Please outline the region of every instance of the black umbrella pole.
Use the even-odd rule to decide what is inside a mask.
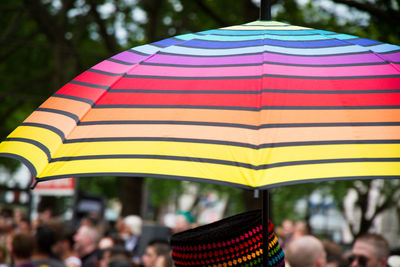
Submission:
[[[269,234],[268,230],[269,222],[269,190],[263,190],[262,197],[262,222],[263,228],[262,226],[263,232],[263,265],[264,267],[268,267],[268,262],[269,258],[268,253],[268,240]]]
[[[263,21],[270,21],[271,19],[271,7],[270,0],[261,0],[260,7],[260,20]]]

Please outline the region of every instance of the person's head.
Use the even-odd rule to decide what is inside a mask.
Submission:
[[[356,267],[380,267],[387,266],[387,261],[390,251],[388,243],[381,235],[375,234],[366,234],[357,238],[354,243],[352,248],[352,252],[349,258],[349,266]]]
[[[101,257],[99,260],[99,267],[103,267],[120,266],[120,267],[127,266],[132,266],[132,260],[131,262],[132,257],[131,253],[128,252],[123,246],[117,245],[115,246],[109,247],[101,250]]]
[[[38,215],[39,221],[45,222],[53,218],[56,214],[56,202],[54,197],[42,197],[38,205]]]
[[[22,216],[19,220],[17,224],[19,232],[31,233],[31,226],[29,218],[26,216]]]
[[[327,262],[326,267],[337,267],[344,266],[345,264],[344,259],[342,255],[343,255],[342,247],[336,243],[331,240],[324,240],[323,243],[324,248],[326,252],[327,258]]]
[[[326,262],[326,254],[322,242],[313,236],[308,235],[299,237],[290,242],[286,250],[286,259],[291,267],[321,267],[325,266]]]
[[[48,257],[51,257],[53,252],[52,251],[53,246],[56,242],[57,239],[56,234],[52,228],[48,225],[47,225],[42,224],[37,227],[35,234],[35,253],[38,254],[44,255]]]
[[[123,221],[125,228],[125,232],[128,233],[129,233],[129,235],[139,236],[141,235],[142,227],[142,220],[140,216],[134,215],[130,215],[126,217],[125,217]]]
[[[96,228],[91,226],[85,225],[81,225],[74,236],[74,242],[75,240],[74,248],[75,252],[81,257],[82,257],[94,251],[100,238],[99,234]]]
[[[66,230],[65,226],[61,221],[55,220],[53,220],[55,219],[44,222],[42,222],[42,226],[49,227],[47,228],[51,229],[53,238],[54,238],[53,243],[51,247],[51,251],[50,255],[57,257],[57,258],[60,257],[63,252],[62,242],[64,237],[65,230]]]
[[[144,267],[157,267],[159,259],[164,257],[168,259],[170,258],[171,248],[168,242],[169,241],[159,240],[154,240],[149,243],[146,248],[145,252],[142,257],[142,262]]]
[[[183,214],[177,214],[175,217],[175,224],[173,230],[174,233],[176,233],[180,232],[185,231],[191,228],[191,224],[188,218],[188,217]]]
[[[113,247],[115,244],[114,239],[112,237],[108,236],[105,236],[101,238],[98,244],[98,248],[101,250],[103,250]]]
[[[11,245],[11,251],[14,261],[27,261],[31,258],[33,250],[34,250],[35,242],[34,236],[28,233],[18,233],[13,237]]]
[[[58,246],[56,246],[57,251],[56,249],[55,253],[62,259],[66,258],[66,257],[70,256],[73,251],[75,242],[74,239],[75,232],[74,227],[73,227],[69,225],[64,225],[64,229],[63,229],[61,238]]]
[[[259,266],[263,265],[263,252],[268,246],[269,264],[270,267],[282,267],[285,265],[284,254],[273,231],[273,225],[270,221],[267,225],[263,226],[261,210],[255,210],[233,216],[205,225],[172,235],[171,239],[172,255],[173,262],[175,267],[208,266],[233,266],[237,267],[252,266]],[[263,227],[268,227],[268,239],[264,241]]]
[[[283,234],[287,237],[291,235],[293,233],[294,229],[294,222],[292,220],[286,219],[282,222],[282,224]]]
[[[302,221],[298,221],[294,224],[293,233],[293,238],[299,238],[297,237],[308,235],[308,227],[306,223]]]

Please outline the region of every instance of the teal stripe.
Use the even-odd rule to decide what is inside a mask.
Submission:
[[[230,36],[224,35],[226,36],[216,35],[197,35],[190,34],[182,36],[178,36],[175,38],[186,41],[193,39],[207,40],[214,41],[247,41],[265,39],[277,40],[288,41],[312,41],[332,39],[337,39],[344,40],[358,38],[354,36],[342,34],[328,35],[315,35],[293,36],[282,36],[276,35],[266,34],[255,36]]]
[[[194,48],[178,46],[171,46],[161,50],[165,52],[183,55],[198,55],[203,56],[230,55],[247,54],[264,52],[271,52],[294,55],[324,55],[348,53],[354,53],[365,52],[370,49],[355,45],[323,48],[293,48],[265,45],[263,46],[254,46],[237,48],[215,49]]]
[[[333,32],[326,31],[322,30],[273,30],[250,30],[252,31],[246,30],[221,30],[217,29],[215,30],[211,30],[200,32],[198,33],[202,34],[206,34],[227,35],[254,35],[263,34],[288,35],[292,35],[296,36],[300,35],[319,34],[332,34]]]

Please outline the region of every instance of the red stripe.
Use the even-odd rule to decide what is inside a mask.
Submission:
[[[264,93],[260,95],[226,94],[177,94],[169,93],[165,94],[159,93],[108,93],[96,103],[102,105],[112,104],[117,105],[174,105],[225,106],[248,107],[275,106],[364,106],[387,105],[400,105],[400,93],[374,94],[297,94],[275,93]]]
[[[74,79],[76,81],[84,82],[93,84],[105,86],[109,86],[111,85],[121,77],[122,76],[111,76],[93,72],[85,71]]]
[[[348,90],[367,90],[390,89],[400,89],[400,78],[390,78],[368,79],[325,79],[327,80],[319,79],[304,79],[282,78],[275,78],[265,77],[263,81],[264,89],[271,89],[314,90],[328,91],[333,90],[341,91]]]
[[[124,77],[111,87],[115,89],[127,89],[182,90],[248,90],[273,89],[296,90],[366,90],[389,89],[400,89],[400,78],[360,79],[310,79],[290,78],[262,77],[262,84],[260,79],[250,79],[198,80],[159,79],[133,78],[128,78]]]
[[[101,95],[105,93],[105,89],[100,89],[79,85],[68,83],[56,92],[59,94],[67,95],[72,96],[89,99],[89,100],[96,101]]]

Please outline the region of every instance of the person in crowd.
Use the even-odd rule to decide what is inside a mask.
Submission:
[[[326,266],[326,253],[324,249],[323,245],[321,241],[315,237],[310,235],[305,235],[307,236],[302,236],[295,239],[290,242],[285,250],[286,254],[286,259],[291,267],[322,267]]]
[[[42,224],[37,227],[35,234],[35,248],[32,256],[32,260],[33,264],[37,267],[43,267],[47,266],[54,267],[65,267],[62,261],[55,257],[53,250],[54,246],[57,241],[57,236],[53,228],[46,224]]]
[[[8,267],[7,261],[8,251],[5,245],[0,244],[0,267]]]
[[[309,234],[309,230],[307,224],[303,221],[298,221],[294,223],[294,226],[293,231],[291,237],[292,240],[302,236],[308,235]]]
[[[206,266],[232,266],[239,267],[250,266],[281,267],[285,266],[284,253],[279,244],[277,238],[274,233],[274,228],[271,222],[264,226],[268,228],[269,235],[268,240],[263,241],[263,226],[261,210],[254,210],[226,218],[213,223],[194,228],[189,230],[177,233],[171,236],[172,258],[175,267]],[[263,258],[264,246],[269,248],[268,254],[269,264],[263,264]]]
[[[98,244],[98,248],[101,250],[106,250],[106,249],[114,247],[116,245],[114,239],[112,237],[108,236],[102,236]]]
[[[383,267],[387,266],[388,256],[389,258],[390,251],[388,243],[382,235],[376,234],[366,234],[356,238],[356,239],[353,245],[351,254],[348,258],[349,266],[354,267]]]
[[[136,215],[129,215],[124,218],[123,223],[124,224],[123,229],[121,232],[121,237],[124,241],[124,245],[126,250],[132,254],[135,261],[135,262],[139,262],[140,261],[140,257],[137,250],[139,242],[140,237],[142,232],[142,225],[143,223],[141,217]]]
[[[13,236],[13,237],[11,245],[11,253],[14,265],[14,267],[34,267],[34,265],[31,260],[32,253],[34,249],[35,244],[35,240],[32,234],[26,233],[18,233]]]
[[[10,253],[9,252],[10,236],[12,236],[14,232],[13,223],[13,213],[12,209],[7,206],[3,206],[0,210],[0,264],[9,264],[11,261]]]
[[[285,249],[290,241],[291,241],[294,230],[294,223],[292,220],[286,219],[282,222],[282,226],[279,235],[282,238],[279,240],[283,249]]]
[[[31,232],[31,228],[30,221],[27,215],[23,215],[19,220],[16,226],[16,232],[26,233],[30,233]]]
[[[97,245],[100,238],[98,231],[95,227],[88,225],[81,225],[74,236],[74,240],[75,242],[74,246],[74,250],[77,254],[77,256],[81,259],[82,263],[82,267],[93,267],[97,266],[98,260],[98,255],[99,251],[97,249]]]
[[[150,242],[149,243],[146,247],[145,253],[142,256],[142,263],[144,267],[172,267],[171,252],[171,248],[168,241],[164,240],[154,240]]]
[[[45,223],[54,219],[56,215],[56,202],[54,198],[52,197],[42,197],[38,205],[38,215],[36,219],[32,221],[32,226],[35,230],[40,224]]]
[[[74,236],[75,232],[71,226],[65,225],[64,224],[63,234],[61,239],[59,243],[57,254],[59,255],[61,259],[67,267],[80,267],[82,266],[82,262],[75,251],[74,250],[74,243],[75,245]]]
[[[173,233],[176,233],[188,230],[192,228],[192,224],[194,223],[194,219],[192,215],[188,212],[178,212],[175,217],[175,224],[172,230]]]
[[[99,267],[130,267],[134,266],[132,259],[132,254],[127,251],[126,251],[124,247],[119,245],[115,245],[117,246],[110,247],[103,250],[102,249],[102,253],[99,264]]]
[[[346,266],[343,255],[343,251],[341,246],[331,240],[326,239],[322,241],[327,257],[327,262],[326,267],[339,267]]]

